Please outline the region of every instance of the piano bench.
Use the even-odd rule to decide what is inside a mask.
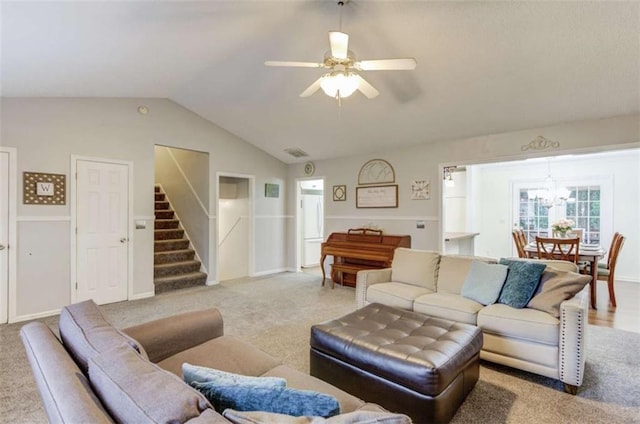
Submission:
[[[355,277],[360,270],[372,269],[372,267],[368,265],[348,264],[333,263],[331,266],[332,271],[331,274],[338,273],[339,277],[339,282],[342,286],[344,281],[342,274],[350,274],[354,276],[353,279],[355,285]],[[334,288],[335,282],[332,277],[332,288]]]

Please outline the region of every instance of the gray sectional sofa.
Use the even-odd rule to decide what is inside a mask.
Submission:
[[[483,331],[484,341],[480,355],[482,359],[560,380],[564,383],[565,392],[575,394],[582,382],[585,364],[585,333],[588,317],[588,290],[584,288],[590,277],[578,274],[576,264],[564,261],[538,261],[546,264],[536,296],[525,308],[516,308],[499,303],[485,305],[460,294],[473,262],[497,263],[497,259],[443,254],[436,252],[404,248],[397,248],[391,268],[361,271],[357,273],[356,302],[358,309],[370,303],[378,303],[452,320],[477,325]],[[541,293],[543,285],[550,290]]]
[[[329,394],[338,400],[343,414],[368,416],[387,413],[380,406],[363,401],[318,379],[281,364],[281,361],[243,341],[223,334],[223,319],[216,309],[186,313],[136,326],[120,331],[111,325],[92,300],[62,308],[59,324],[60,340],[44,323],[34,322],[22,326],[21,335],[49,421],[53,423],[171,422],[210,423],[230,422],[219,411],[215,411],[203,395],[182,381],[182,363],[188,363],[249,376],[268,376],[285,378],[289,387]],[[328,419],[328,422],[341,422],[339,415]]]

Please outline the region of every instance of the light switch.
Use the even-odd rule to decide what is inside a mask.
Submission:
[[[135,223],[135,228],[138,229],[145,229],[146,227],[146,221],[142,220],[136,220]]]
[[[417,220],[419,221],[416,221],[416,228],[419,229],[424,229],[425,227],[425,221],[421,220]]]

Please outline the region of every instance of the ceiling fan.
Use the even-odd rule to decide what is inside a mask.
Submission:
[[[417,64],[414,58],[383,59],[371,60],[357,60],[355,54],[348,49],[349,35],[341,31],[342,27],[342,8],[348,0],[342,0],[337,2],[340,7],[340,31],[329,31],[330,51],[326,53],[323,62],[275,61],[265,61],[266,66],[322,68],[331,70],[319,78],[300,94],[300,97],[309,97],[321,88],[325,94],[338,100],[348,97],[357,90],[361,91],[367,98],[372,99],[379,95],[379,91],[358,74],[358,71],[397,70],[414,70]]]

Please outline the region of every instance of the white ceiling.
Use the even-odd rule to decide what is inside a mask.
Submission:
[[[640,112],[640,2],[398,1],[351,0],[343,9],[343,31],[350,33],[350,47],[360,59],[416,57],[418,64],[416,71],[368,71],[362,75],[381,92],[377,98],[368,100],[358,92],[339,105],[320,91],[305,100],[297,96],[323,73],[323,69],[264,67],[264,60],[321,61],[328,46],[328,31],[338,29],[339,9],[336,1],[232,1],[208,1],[2,2],[2,40],[1,87],[3,96],[119,97],[158,97],[171,99],[287,163],[382,151],[399,146],[446,140]],[[311,156],[296,160],[282,150],[298,146]]]

